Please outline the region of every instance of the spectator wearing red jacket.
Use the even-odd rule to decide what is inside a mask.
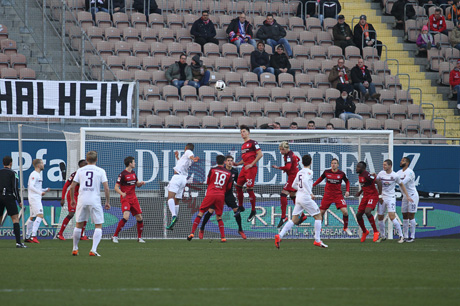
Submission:
[[[442,12],[440,8],[435,8],[435,13],[430,16],[428,25],[430,29],[430,31],[437,32],[447,35],[448,35],[447,27],[445,17],[441,15],[441,11]]]
[[[458,60],[455,68],[450,72],[449,81],[451,88],[455,90],[457,93],[457,108],[460,109],[460,60]]]

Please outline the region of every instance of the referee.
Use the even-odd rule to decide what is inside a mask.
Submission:
[[[3,164],[4,168],[0,170],[0,216],[3,216],[4,209],[6,208],[8,214],[12,219],[17,248],[27,248],[21,241],[19,221],[18,213],[18,208],[15,201],[17,201],[22,208],[21,200],[19,196],[18,187],[18,178],[16,173],[11,169],[12,163],[12,158],[9,156],[5,156],[3,159]]]

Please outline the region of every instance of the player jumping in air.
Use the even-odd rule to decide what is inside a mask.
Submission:
[[[107,178],[105,170],[96,166],[97,158],[97,152],[93,151],[89,151],[86,155],[86,160],[88,165],[82,168],[78,169],[71,186],[71,206],[76,207],[75,192],[76,185],[80,185],[78,199],[78,205],[76,211],[76,226],[73,235],[73,248],[72,255],[77,256],[79,252],[78,249],[78,244],[80,240],[83,223],[87,221],[90,217],[95,226],[93,237],[92,249],[89,253],[90,256],[102,256],[96,251],[102,237],[102,225],[104,222],[104,213],[102,208],[100,194],[101,184],[103,185],[106,200],[105,205],[105,209],[110,209],[110,195]]]
[[[224,230],[224,224],[222,219],[223,207],[226,193],[231,190],[233,184],[232,173],[225,168],[224,165],[225,157],[219,154],[216,158],[217,166],[211,169],[208,174],[207,181],[208,189],[207,187],[206,195],[200,207],[200,211],[194,221],[190,235],[187,237],[187,241],[191,241],[204,213],[210,209],[213,209],[216,213],[216,217],[221,235],[221,242],[226,242]]]
[[[76,173],[76,171],[70,175],[65,184],[63,188],[62,193],[60,204],[63,206],[65,202],[66,194],[67,194],[68,211],[68,215],[64,219],[57,237],[60,240],[66,240],[63,235],[63,233],[71,219],[73,218],[77,207],[72,207],[71,204],[70,192],[66,192],[72,183]],[[80,240],[88,240],[89,238],[83,234],[86,226],[86,222],[82,226],[82,231]],[[81,160],[78,162],[79,168],[86,166],[87,164],[86,160]],[[75,197],[78,206],[78,203],[77,199],[78,197],[79,184],[75,188]]]
[[[143,224],[142,211],[134,189],[145,185],[144,181],[139,182],[137,178],[136,174],[133,170],[135,167],[135,157],[129,156],[124,159],[124,163],[126,167],[119,175],[114,190],[120,195],[121,207],[123,213],[123,217],[118,224],[112,239],[113,243],[118,243],[118,235],[121,230],[129,219],[130,212],[136,219],[137,221],[138,243],[146,243],[141,237],[143,229]]]
[[[255,206],[256,204],[256,198],[253,190],[257,173],[257,163],[263,156],[262,152],[257,142],[250,139],[250,131],[249,127],[245,125],[241,125],[240,129],[241,137],[243,138],[244,142],[241,149],[242,153],[242,160],[236,163],[234,161],[233,165],[236,166],[243,164],[243,167],[238,178],[236,186],[237,195],[239,208],[237,213],[245,211],[243,204],[244,198],[243,189],[243,185],[246,184],[246,188],[249,195],[251,206],[251,212],[247,220],[249,223],[253,220],[256,214]]]
[[[238,178],[238,170],[233,167],[233,163],[234,159],[231,155],[225,156],[225,168],[231,172],[232,178],[231,180],[233,188],[233,182],[236,182]],[[236,204],[236,200],[231,187],[230,187],[230,190],[225,193],[225,204],[232,209],[235,213],[238,212],[238,205]],[[199,239],[203,239],[204,235],[204,230],[207,223],[210,218],[214,212],[214,209],[209,209],[207,214],[205,214],[202,223],[199,233]],[[238,225],[238,233],[243,237],[241,238],[246,239],[246,236],[243,230],[241,222],[241,215],[238,213],[234,215],[236,221]]]
[[[337,158],[333,158],[331,162],[331,169],[325,170],[321,176],[317,180],[313,185],[313,187],[319,184],[326,178],[326,185],[324,191],[324,196],[321,202],[320,209],[322,217],[325,213],[328,210],[332,203],[335,203],[336,208],[341,210],[343,216],[343,220],[344,226],[343,231],[347,233],[350,236],[352,236],[352,232],[348,228],[348,216],[347,205],[344,199],[341,188],[342,181],[346,182],[346,188],[345,197],[349,197],[350,187],[350,183],[345,173],[338,169],[339,163]]]
[[[363,197],[359,205],[357,214],[356,215],[357,221],[363,232],[361,239],[361,242],[365,242],[366,238],[369,233],[364,224],[363,214],[367,214],[366,215],[374,231],[373,238],[374,243],[379,239],[379,235],[372,212],[375,208],[379,202],[379,198],[382,198],[381,194],[382,190],[382,186],[381,181],[377,180],[375,176],[371,175],[366,169],[367,165],[364,161],[360,161],[356,167],[356,171],[359,175],[359,182],[361,186],[361,190],[356,193],[355,197],[359,197],[363,192]],[[378,187],[378,192],[375,186],[376,183]]]
[[[415,187],[415,174],[413,170],[409,168],[411,161],[408,157],[403,157],[400,163],[400,167],[403,168],[397,172],[406,188],[409,198],[407,196],[403,196],[401,209],[403,216],[403,234],[406,242],[415,242],[415,232],[416,228],[415,213],[417,212],[419,200],[419,196],[417,191]],[[410,227],[410,239],[409,236],[409,225]],[[410,202],[410,197],[414,201]]]
[[[300,216],[303,211],[304,210],[315,219],[314,227],[315,237],[314,245],[323,248],[327,248],[328,246],[322,242],[320,238],[322,218],[319,208],[314,199],[315,198],[312,192],[313,176],[313,172],[311,169],[311,165],[312,159],[310,155],[304,155],[302,158],[303,169],[298,172],[292,185],[292,186],[297,192],[296,201],[291,220],[287,222],[279,234],[275,236],[275,245],[278,249],[280,247],[280,243],[286,232],[292,228],[294,224],[300,224]]]
[[[167,187],[168,193],[168,206],[171,213],[172,217],[170,224],[166,228],[169,230],[173,230],[174,226],[177,221],[177,217],[179,210],[179,202],[182,198],[183,192],[185,188],[188,175],[188,171],[192,164],[192,162],[198,162],[200,157],[194,157],[194,152],[193,154],[194,146],[192,143],[188,143],[185,147],[183,155],[179,159],[179,152],[175,150],[175,155],[177,162],[174,168],[174,174],[169,183]]]
[[[408,194],[407,191],[398,174],[395,173],[392,169],[392,161],[388,159],[383,162],[383,170],[379,172],[377,176],[377,180],[381,181],[382,185],[382,198],[380,198],[378,208],[378,221],[380,233],[380,237],[376,242],[381,242],[386,240],[386,236],[384,222],[384,215],[387,210],[390,219],[393,223],[394,228],[397,230],[398,235],[400,238],[399,243],[404,243],[404,238],[402,234],[401,226],[396,217],[396,206],[395,185],[399,184],[401,190],[409,202],[413,202],[413,201]]]

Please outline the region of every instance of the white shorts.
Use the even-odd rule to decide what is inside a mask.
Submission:
[[[180,199],[182,199],[183,194],[186,184],[187,179],[186,176],[175,174],[171,179],[167,187],[167,190],[176,193],[175,198]]]
[[[29,199],[30,215],[30,217],[35,217],[39,214],[43,214],[43,206],[41,200],[35,200]]]
[[[418,192],[414,194],[409,194],[409,195],[413,201],[412,203],[408,202],[405,197],[404,198],[403,196],[401,209],[402,213],[416,213],[418,208],[419,198]]]
[[[104,222],[104,214],[103,209],[101,204],[84,204],[79,202],[76,208],[76,222],[84,222],[89,220],[90,216],[92,221],[95,224],[103,224]]]
[[[318,206],[314,200],[310,199],[302,200],[296,199],[296,201],[294,209],[292,215],[300,215],[304,210],[306,211],[308,215],[313,216],[320,214],[320,211]]]
[[[390,212],[395,213],[396,211],[396,199],[394,198],[384,198],[382,204],[379,203],[378,206],[378,215],[384,215],[387,210],[390,214]]]

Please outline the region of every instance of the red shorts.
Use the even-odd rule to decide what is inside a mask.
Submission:
[[[142,211],[139,203],[137,197],[132,197],[128,198],[121,198],[121,206],[123,214],[126,211],[130,211],[133,216],[135,216],[139,214],[142,214]]]
[[[360,203],[357,211],[362,213],[366,211],[364,210],[367,208],[372,208],[372,210],[374,210],[379,201],[379,199],[378,195],[374,196],[363,197]]]
[[[237,185],[242,186],[246,183],[246,188],[250,188],[254,187],[256,175],[257,175],[257,170],[258,170],[256,166],[250,167],[252,168],[246,169],[244,165],[238,177],[237,184]]]
[[[292,185],[295,179],[296,175],[290,175],[292,176],[288,176],[288,180],[286,184],[284,185],[283,190],[289,191],[290,192],[294,192],[298,191],[293,188],[292,189]]]
[[[321,200],[320,210],[328,210],[332,203],[335,203],[335,205],[338,210],[342,208],[346,208],[347,206],[345,201],[343,197],[337,196],[335,197],[323,197],[322,202]]]
[[[76,206],[74,207],[71,206],[71,203],[70,190],[67,195],[68,210],[69,214],[71,212],[76,212]],[[75,195],[75,200],[77,203],[78,196],[79,195]]]
[[[223,209],[225,200],[225,196],[224,195],[220,196],[214,196],[206,196],[205,197],[202,202],[200,208],[200,212],[205,213],[210,208],[214,209],[217,216],[221,216],[223,213]]]

